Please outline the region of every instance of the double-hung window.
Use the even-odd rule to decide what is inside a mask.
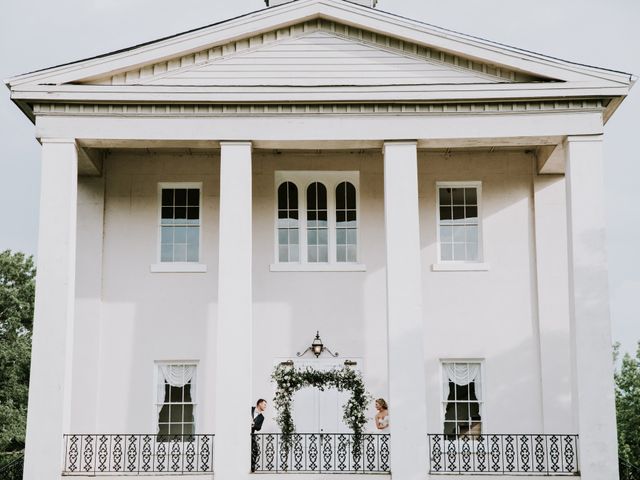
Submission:
[[[437,221],[438,249],[439,261],[445,263],[468,263],[481,262],[483,257],[482,248],[482,235],[480,209],[481,182],[437,182]]]
[[[157,402],[158,424],[157,429],[159,435],[177,436],[191,435],[195,434],[195,398],[196,364],[166,364],[157,364]]]
[[[201,211],[201,183],[161,183],[159,187],[160,199],[160,219],[159,223],[160,235],[160,250],[159,254],[161,263],[198,263],[200,259]]]
[[[482,433],[482,415],[483,411],[482,394],[482,366],[480,362],[453,361],[442,362],[444,429],[444,435],[478,435]]]
[[[282,171],[276,173],[276,263],[280,265],[306,265],[311,267],[356,265],[359,260],[358,252],[359,222],[358,172]]]

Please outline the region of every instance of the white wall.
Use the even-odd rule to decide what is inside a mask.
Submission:
[[[82,404],[93,384],[83,382],[91,375],[87,369],[75,369],[73,426],[76,431],[121,432],[145,432],[154,430],[154,360],[199,360],[199,431],[214,430],[213,418],[215,383],[214,353],[217,285],[217,236],[219,193],[219,153],[205,153],[128,151],[110,154],[105,163],[104,247],[99,349],[96,362],[98,366],[97,419],[92,423]],[[441,432],[441,376],[439,363],[442,358],[484,359],[485,432],[542,432],[543,422],[536,288],[533,200],[533,157],[521,151],[481,153],[419,153],[421,229],[428,421],[430,433]],[[382,154],[378,152],[271,153],[258,151],[254,153],[253,339],[237,339],[253,342],[253,396],[271,398],[274,390],[269,378],[275,362],[304,350],[319,329],[326,346],[346,357],[359,359],[369,391],[376,397],[387,397],[386,292]],[[274,172],[278,170],[315,170],[360,170],[360,256],[367,272],[271,272],[268,267],[274,260]],[[483,272],[432,272],[431,265],[436,262],[435,211],[435,181],[483,181],[483,198],[485,259],[491,269]],[[202,181],[204,192],[202,260],[208,266],[208,273],[150,273],[149,266],[156,261],[157,221],[157,182]],[[92,341],[80,318],[76,323],[76,345]],[[78,269],[79,286],[93,274],[86,269]],[[277,430],[270,408],[265,431]],[[79,215],[95,215],[93,209],[79,209]],[[95,239],[78,243],[89,251]],[[563,403],[569,417],[570,403]],[[570,391],[554,394],[570,396]],[[83,360],[76,354],[76,365]]]

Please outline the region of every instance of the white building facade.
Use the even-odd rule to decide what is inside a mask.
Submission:
[[[332,0],[272,1],[268,9],[108,55],[10,78],[11,97],[34,123],[42,149],[41,221],[25,471],[25,480],[85,476],[241,479],[256,475],[283,478],[295,472],[309,478],[384,475],[403,480],[481,475],[485,478],[577,474],[588,480],[617,479],[617,454],[602,182],[604,126],[636,80],[629,75],[553,59],[430,26],[374,9],[375,2]],[[376,429],[372,401],[364,435],[354,436],[341,418],[349,392],[305,388],[294,395],[293,414],[297,432],[287,450],[275,418],[273,370],[280,365],[323,371],[350,369],[359,372],[370,395],[389,402],[389,429]],[[261,397],[269,402],[262,431],[251,438],[249,408]],[[327,349],[318,356],[306,351],[318,333]]]

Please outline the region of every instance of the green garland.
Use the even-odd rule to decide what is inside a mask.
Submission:
[[[276,421],[281,429],[284,445],[290,445],[295,429],[291,411],[292,398],[295,392],[306,387],[315,387],[322,391],[329,388],[334,388],[340,391],[350,390],[352,395],[345,405],[343,418],[346,424],[353,432],[356,437],[356,444],[359,444],[359,439],[367,422],[366,411],[371,397],[366,391],[362,377],[360,373],[347,367],[325,371],[314,370],[310,367],[297,369],[287,363],[276,366],[272,375],[272,380],[278,385],[274,400],[274,406],[277,412]]]

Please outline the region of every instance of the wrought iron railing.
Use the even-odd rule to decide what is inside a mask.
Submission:
[[[64,435],[64,469],[63,474],[68,475],[151,474],[201,474],[213,472],[214,435],[167,435],[145,434],[117,434],[77,435]]]
[[[0,463],[0,480],[22,480],[23,474],[24,454],[20,452],[20,453],[11,455],[4,459],[0,459],[3,463]]]
[[[257,434],[252,436],[253,463],[252,468],[256,473],[351,473],[384,474],[390,473],[390,434],[363,434],[358,436],[351,434],[318,433],[320,434],[292,434],[289,446],[284,440],[282,434]]]
[[[445,435],[441,434],[429,434],[430,474],[482,474],[499,475],[503,474],[552,475],[579,475],[578,452],[578,435],[523,434]]]

